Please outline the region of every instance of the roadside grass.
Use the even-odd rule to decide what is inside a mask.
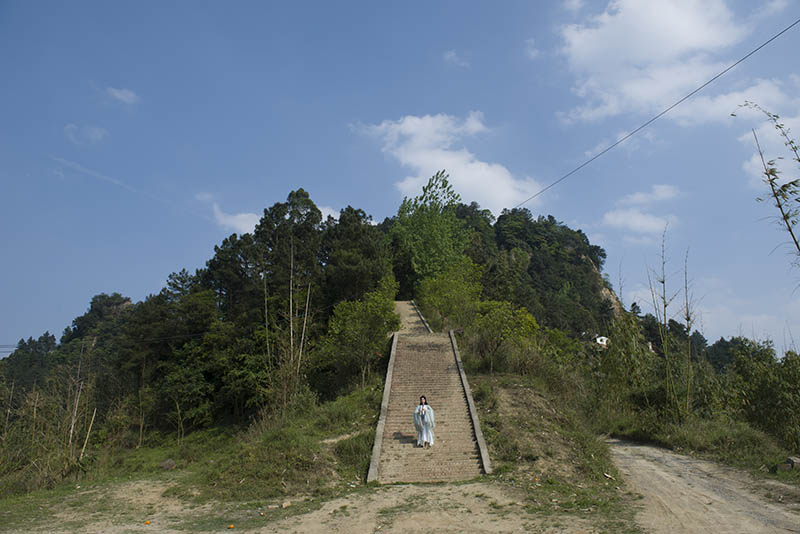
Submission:
[[[470,381],[494,467],[493,479],[523,491],[525,511],[557,522],[572,516],[590,520],[600,532],[640,533],[633,520],[638,497],[626,491],[611,460],[607,445],[595,435],[590,426],[566,405],[552,400],[538,386],[539,380],[515,375],[471,375]]]
[[[774,438],[744,422],[735,420],[725,416],[710,419],[695,417],[689,418],[681,423],[660,423],[654,416],[640,415],[620,416],[606,423],[604,431],[615,437],[634,441],[652,443],[682,453],[700,457],[748,471],[753,474],[800,486],[800,470],[771,472],[771,467],[786,461],[791,452],[778,444]]]

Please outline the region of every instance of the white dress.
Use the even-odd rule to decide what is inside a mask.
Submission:
[[[413,414],[414,425],[417,432],[417,446],[423,446],[425,442],[429,443],[432,447],[435,438],[434,434],[435,422],[434,410],[428,405],[418,405]]]

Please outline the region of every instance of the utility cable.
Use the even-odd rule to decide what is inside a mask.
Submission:
[[[655,121],[712,83],[732,69],[747,59],[795,26],[800,23],[800,18],[799,18],[779,32],[735,62],[695,89],[662,111],[597,154],[590,158],[525,200],[513,207],[517,209],[540,195],[572,175],[648,126]]]

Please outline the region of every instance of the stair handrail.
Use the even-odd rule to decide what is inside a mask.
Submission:
[[[367,478],[367,483],[373,482],[378,480],[379,472],[380,456],[386,419],[388,411],[388,407],[391,390],[392,378],[395,361],[399,332],[394,332],[392,342],[385,382],[379,418],[377,425],[374,443]]]
[[[454,331],[450,329],[449,334],[457,366],[467,401],[469,411],[476,440],[478,445],[481,462],[485,474],[492,474],[492,469],[491,464],[485,440],[480,427],[477,411],[462,363],[458,349]]]

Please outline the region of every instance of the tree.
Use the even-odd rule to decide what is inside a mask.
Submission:
[[[522,341],[533,337],[538,330],[538,326],[534,318],[523,308],[518,308],[506,301],[485,301],[480,303],[479,310],[473,326],[473,349],[492,373],[496,367],[501,367],[505,360],[511,354],[513,345],[519,345]]]
[[[471,322],[478,307],[482,288],[480,284],[481,268],[464,255],[455,260],[439,275],[422,280],[419,284],[417,295],[418,302],[432,323],[437,324],[443,329],[468,326]]]
[[[64,332],[60,341],[62,343],[67,343],[73,339],[80,338],[88,334],[90,330],[96,326],[102,321],[107,318],[118,315],[127,307],[131,305],[130,298],[122,296],[118,293],[109,294],[101,293],[92,298],[89,309],[85,314],[74,319],[71,327],[67,327]]]
[[[31,337],[27,340],[21,339],[18,343],[16,350],[7,357],[4,361],[5,376],[8,383],[14,385],[18,392],[31,390],[36,384],[42,385],[51,367],[49,357],[56,347],[56,338],[48,332],[44,332],[37,340]]]
[[[591,245],[586,235],[579,230],[572,230],[551,216],[534,218],[528,209],[503,210],[494,227],[499,252],[497,266],[490,266],[485,281],[487,294],[497,299],[510,299],[516,304],[524,306],[544,325],[557,328],[578,335],[585,331],[598,332],[611,323],[612,312],[604,292],[608,287],[600,272],[605,260],[605,251],[600,247]],[[521,279],[520,291],[503,294],[511,288],[501,288],[512,280],[520,278],[512,272],[523,257],[527,257],[527,276]],[[512,258],[503,259],[502,251],[516,251]],[[508,269],[502,265],[504,261],[513,270],[507,275]]]
[[[399,209],[396,223],[392,227],[392,231],[399,239],[402,247],[410,252],[411,262],[415,283],[442,273],[447,267],[461,256],[469,243],[469,235],[462,220],[457,217],[457,209],[460,198],[448,181],[449,176],[443,170],[436,173],[422,189],[422,194],[412,199],[405,197]]]
[[[388,334],[398,329],[401,325],[399,317],[394,311],[394,296],[397,290],[397,285],[392,275],[387,275],[381,281],[376,289],[366,294],[362,300],[340,302],[336,305],[328,327],[328,331],[322,343],[325,365],[335,367],[338,371],[340,385],[349,383],[352,377],[359,376],[361,388],[365,386],[373,364],[385,352]]]
[[[341,210],[338,221],[331,218],[325,223],[322,239],[322,262],[324,266],[327,303],[331,306],[342,300],[356,300],[362,298],[366,292],[375,287],[379,281],[390,269],[390,260],[386,240],[378,228],[371,223],[371,218],[362,210],[349,206]]]

